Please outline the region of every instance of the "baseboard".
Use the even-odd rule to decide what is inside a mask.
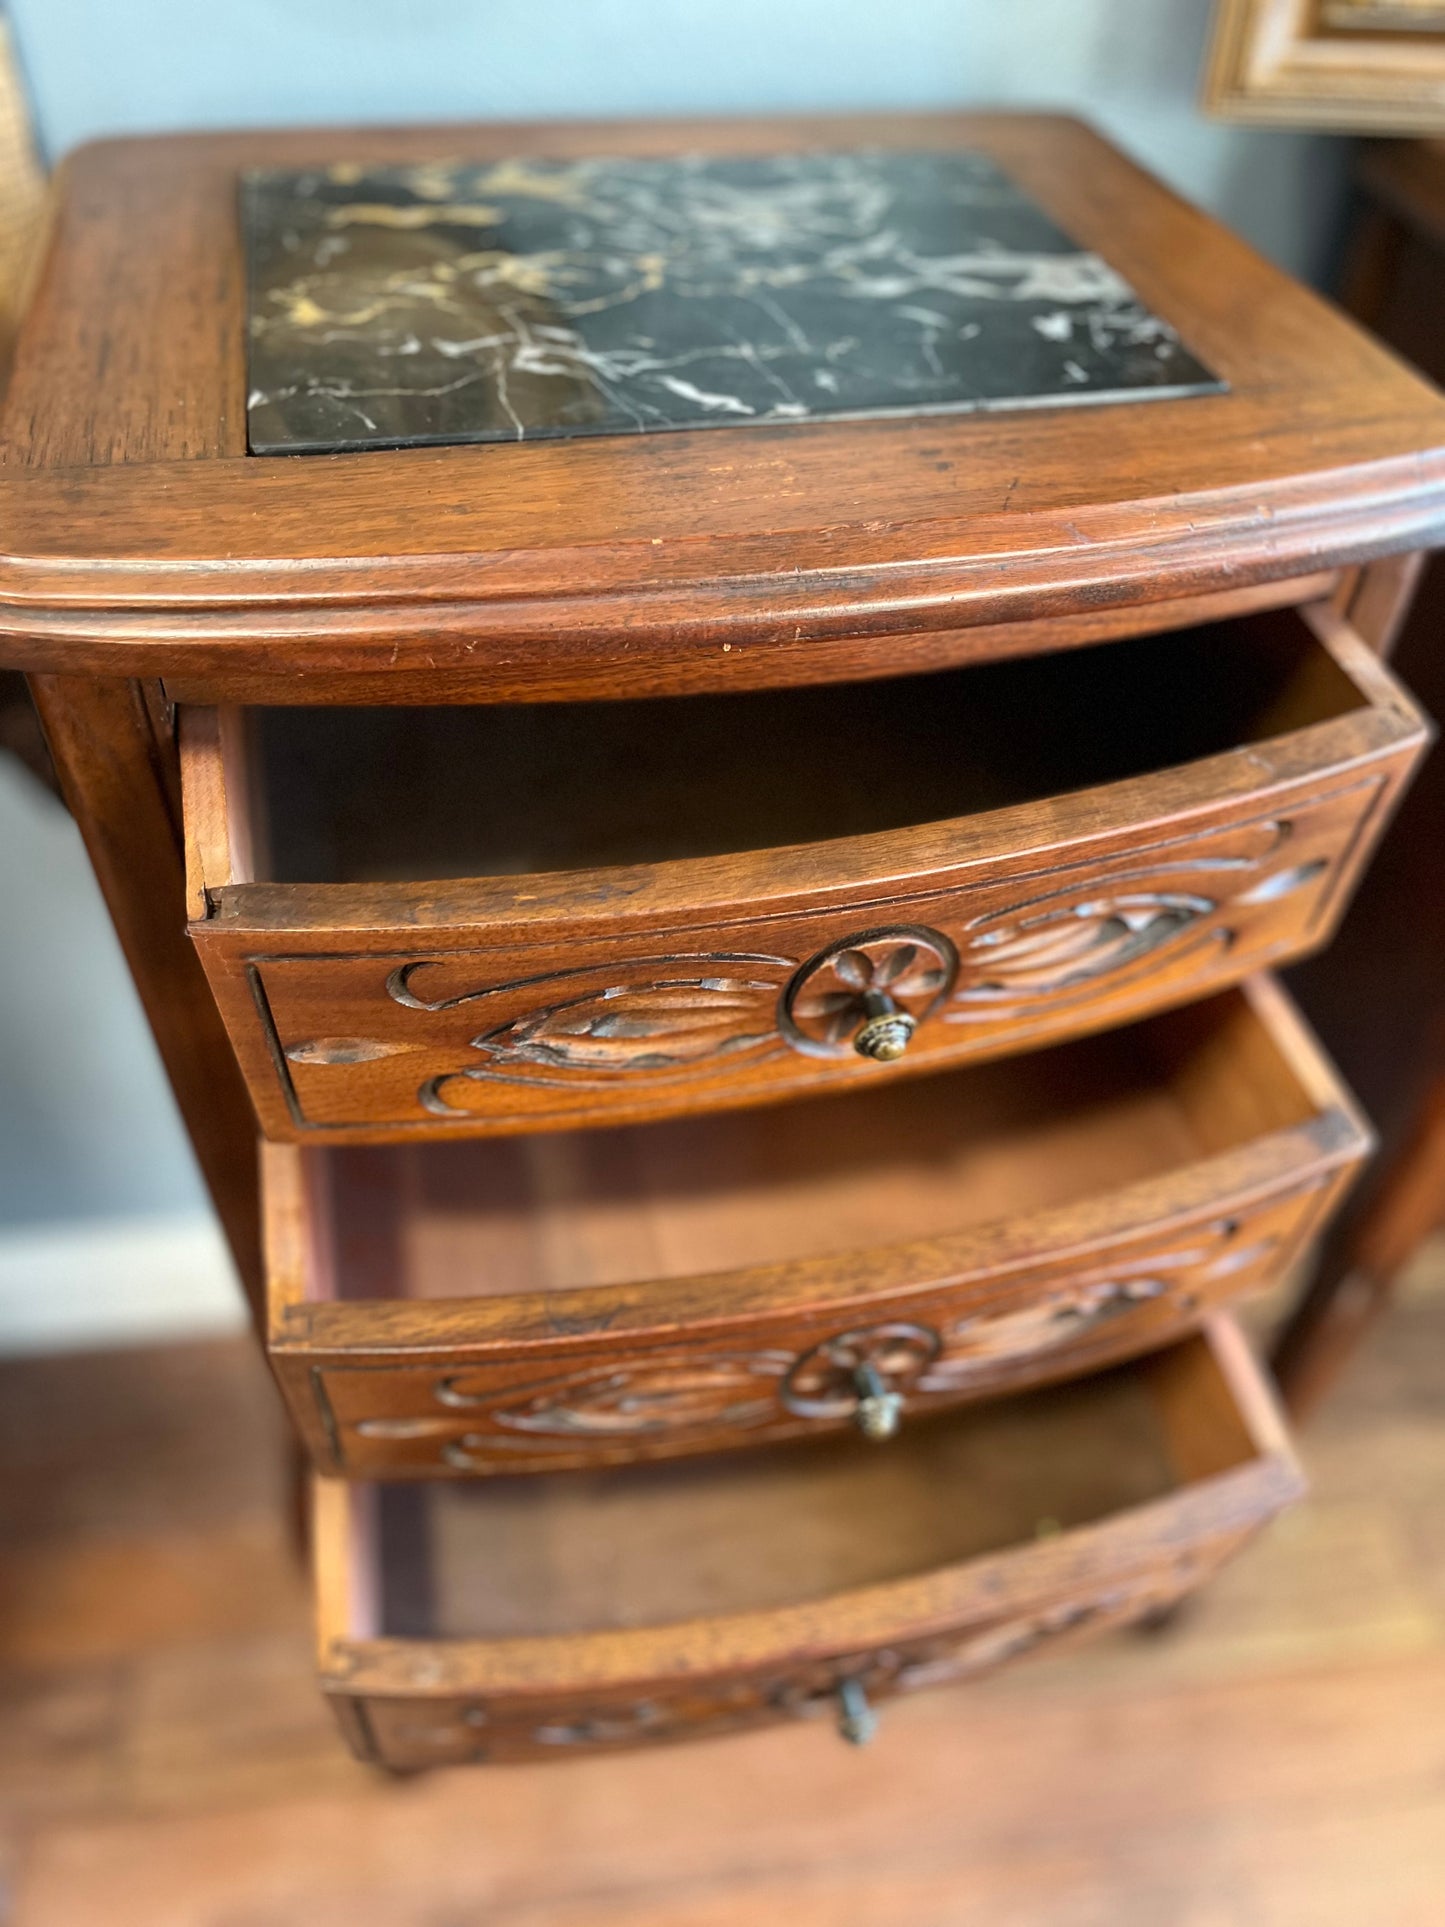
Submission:
[[[0,1229],[0,1356],[226,1334],[243,1330],[247,1321],[243,1297],[218,1227],[210,1217],[189,1215],[87,1220]]]

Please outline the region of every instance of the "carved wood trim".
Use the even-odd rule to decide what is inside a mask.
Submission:
[[[364,1757],[397,1758],[415,1766],[553,1757],[712,1736],[785,1719],[836,1719],[839,1687],[856,1681],[871,1702],[946,1684],[958,1684],[1162,1611],[1195,1588],[1225,1556],[1186,1549],[1157,1567],[1121,1576],[1088,1595],[1049,1603],[969,1629],[804,1663],[788,1672],[720,1681],[679,1696],[662,1687],[646,1696],[611,1697],[599,1695],[532,1709],[480,1698],[375,1703],[333,1694],[333,1704],[372,1710],[362,1744],[374,1749]]]
[[[392,1764],[415,1766],[462,1758],[559,1757],[579,1748],[728,1730],[729,1725],[808,1715],[847,1677],[886,1693],[968,1676],[1168,1603],[1205,1576],[1303,1488],[1269,1393],[1233,1327],[1225,1320],[1138,1369],[1165,1437],[1189,1444],[1177,1454],[1181,1484],[1163,1496],[1051,1534],[1023,1534],[996,1551],[818,1598],[682,1622],[528,1637],[449,1638],[387,1636],[373,1617],[337,1592],[336,1576],[378,1557],[364,1539],[370,1489],[327,1480],[317,1543],[318,1570],[326,1577],[318,1636],[324,1685],[331,1694],[365,1703],[376,1748]]]
[[[812,988],[852,999],[852,989],[821,985],[833,959],[879,942],[880,926],[849,927],[847,908],[766,920],[769,949],[734,949],[726,940],[760,928],[753,922],[692,933],[712,942],[553,970],[518,971],[473,949],[396,952],[265,950],[223,924],[196,927],[215,989],[237,1026],[236,976],[251,1017],[238,1039],[244,1060],[247,1028],[272,1071],[267,1124],[276,1135],[535,1128],[663,1114],[684,1104],[779,1094],[875,1071],[842,1040],[804,1034],[794,1014],[801,993],[813,1029],[832,1015],[806,1004]],[[1045,864],[893,898],[901,950],[933,944],[939,960],[906,986],[919,1021],[901,1069],[1014,1047],[1203,994],[1315,941],[1335,915],[1402,771],[1369,767],[1345,780],[1281,799],[1278,810],[1131,841],[1112,851],[1082,846]],[[334,1035],[314,1028],[318,988],[339,1025]]]
[[[1332,1167],[1205,1217],[1072,1254],[1042,1257],[989,1279],[886,1297],[887,1311],[821,1306],[751,1318],[747,1338],[704,1324],[664,1342],[639,1331],[603,1352],[570,1343],[522,1353],[499,1344],[487,1353],[452,1354],[440,1337],[428,1359],[413,1349],[380,1356],[376,1337],[352,1356],[301,1349],[305,1385],[282,1358],[282,1380],[310,1437],[321,1428],[331,1465],[351,1477],[504,1474],[667,1457],[846,1426],[858,1415],[857,1365],[872,1362],[884,1392],[899,1398],[903,1420],[972,1398],[1069,1377],[1150,1348],[1191,1327],[1212,1308],[1271,1285],[1294,1259],[1339,1188],[1340,1171]]]

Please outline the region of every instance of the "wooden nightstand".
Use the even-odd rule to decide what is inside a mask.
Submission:
[[[1445,517],[1445,402],[1363,335],[1072,121],[980,117],[222,136],[102,144],[71,158],[6,408],[0,659],[30,681],[315,1479],[321,1676],[356,1751],[391,1766],[549,1756],[832,1711],[864,1739],[876,1696],[974,1672],[1168,1606],[1300,1490],[1288,1439],[1227,1307],[1277,1280],[1315,1237],[1369,1146],[1368,1124],[1267,972],[1327,940],[1431,731],[1378,652]]]

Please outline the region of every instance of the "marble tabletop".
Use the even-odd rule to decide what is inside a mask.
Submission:
[[[248,445],[259,455],[1143,400],[1216,391],[1224,387],[1098,254],[1081,249],[986,157],[968,152],[863,151],[738,158],[606,159],[253,171],[242,178],[241,205],[249,268]]]

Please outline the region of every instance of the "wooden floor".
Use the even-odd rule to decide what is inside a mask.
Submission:
[[[23,1927],[830,1927],[1436,1927],[1445,1917],[1445,1254],[1437,1251],[1306,1442],[1315,1492],[1175,1627],[889,1707],[874,1747],[855,1753],[812,1724],[685,1749],[531,1768],[464,1770],[407,1782],[382,1781],[345,1757],[309,1683],[306,1599],[283,1524],[280,1420],[261,1366],[238,1343],[199,1345],[0,1366],[0,1920]]]

